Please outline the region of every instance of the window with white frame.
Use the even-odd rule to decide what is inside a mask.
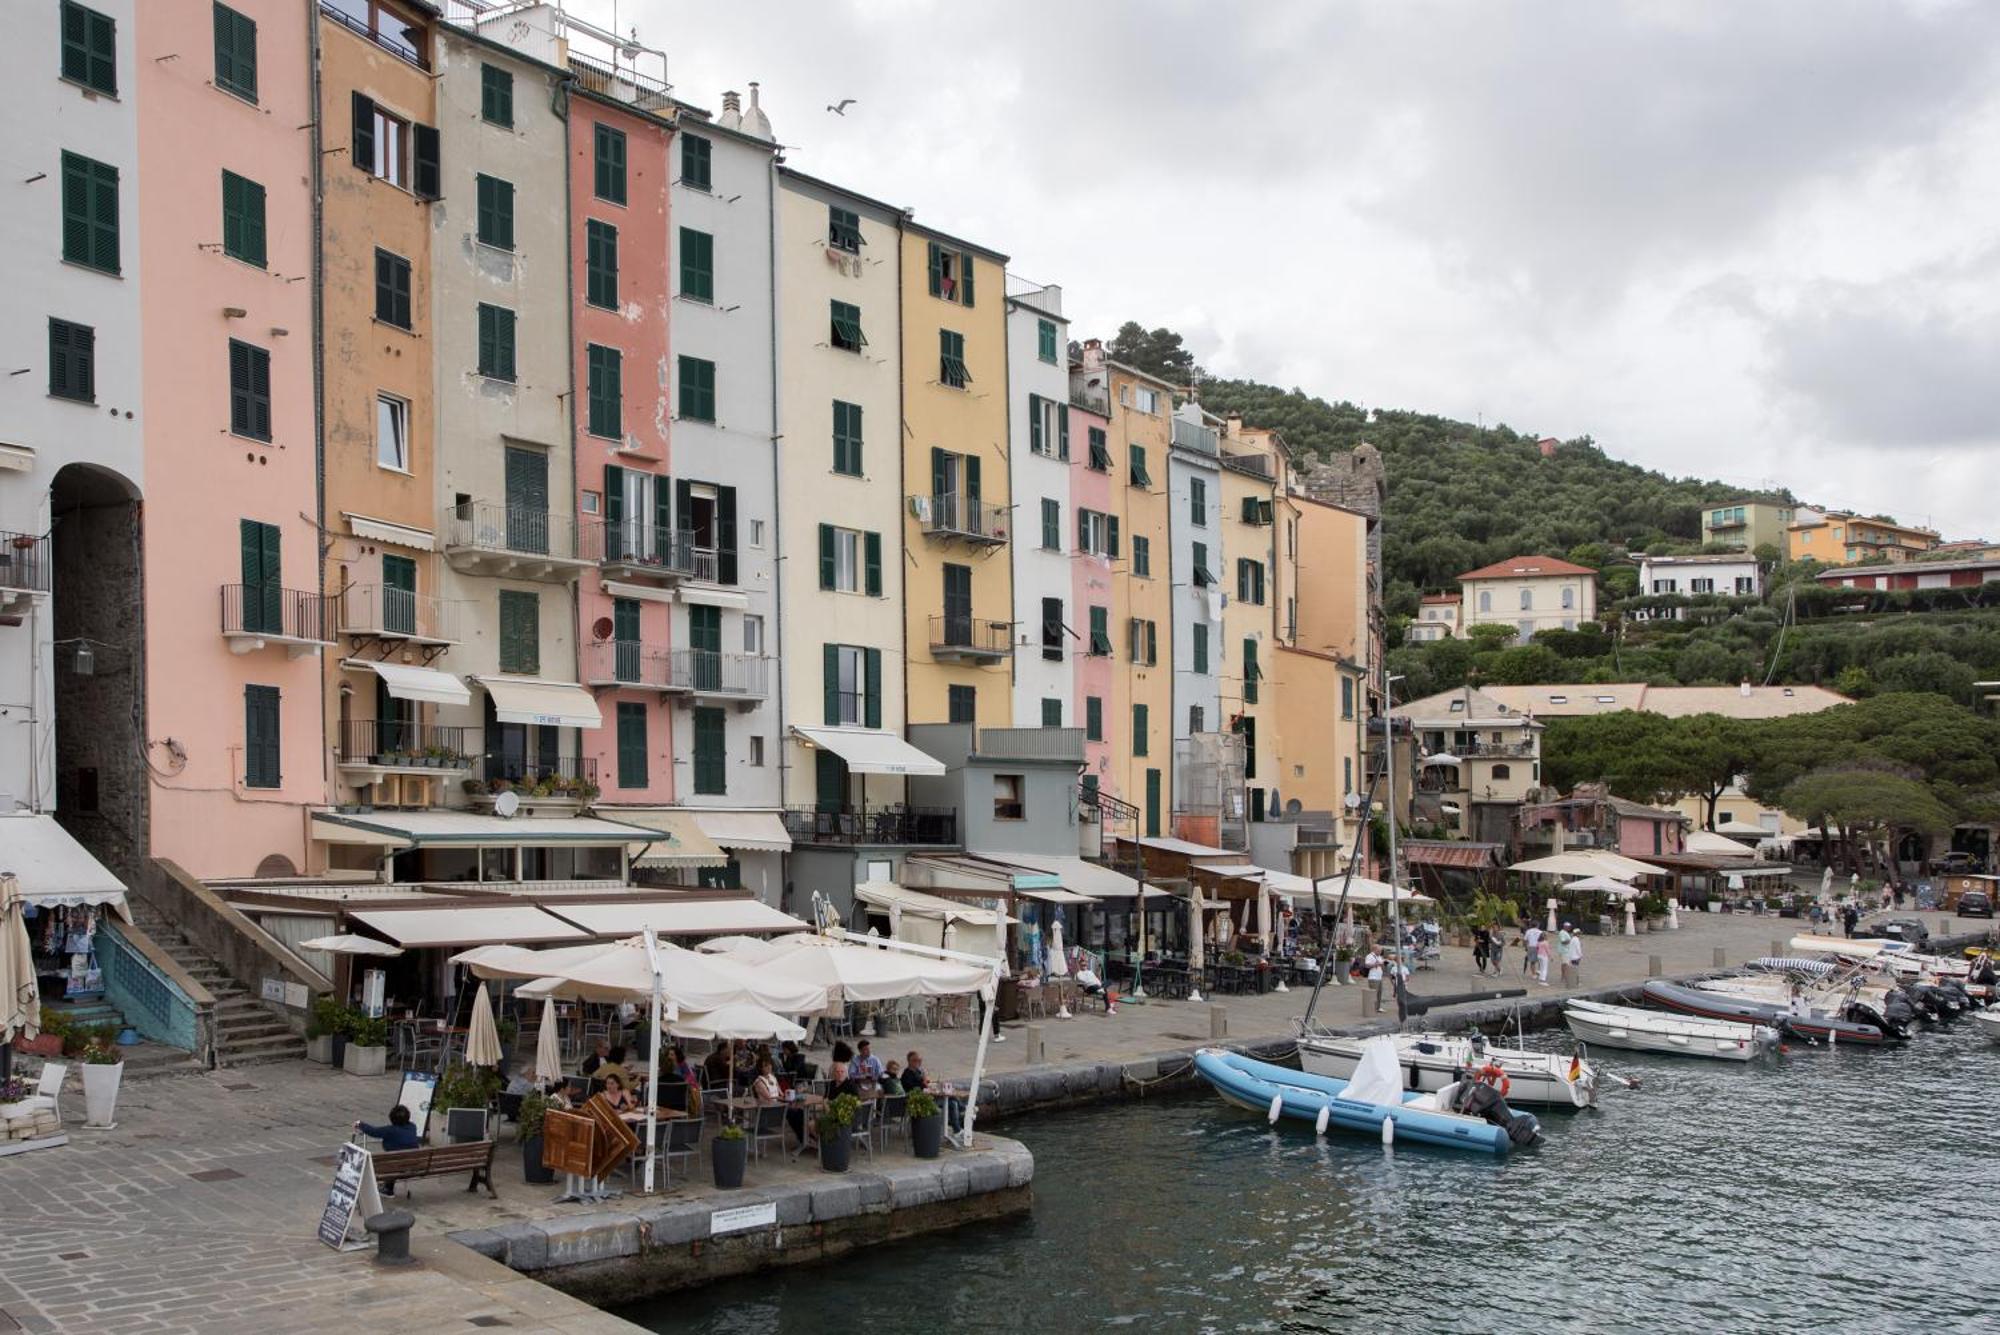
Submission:
[[[746,614],[743,619],[743,647],[746,654],[756,656],[764,653],[764,618],[760,615]]]
[[[857,646],[839,645],[835,647],[837,669],[836,692],[839,725],[854,725],[863,723],[866,691],[864,649]]]
[[[863,535],[859,531],[837,528],[832,528],[834,558],[834,587],[836,591],[861,592]]]
[[[409,427],[410,404],[402,398],[384,393],[377,396],[377,461],[379,467],[402,472],[410,472],[408,431]]]

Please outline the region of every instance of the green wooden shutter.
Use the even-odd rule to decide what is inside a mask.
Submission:
[[[1146,660],[1149,665],[1157,662],[1157,623],[1149,619],[1146,623]]]
[[[879,649],[867,648],[863,651],[864,667],[864,725],[871,728],[882,727],[881,688],[881,654]]]
[[[1103,725],[1103,700],[1097,696],[1087,696],[1086,701],[1086,741],[1098,742],[1104,740]]]
[[[1258,684],[1260,677],[1257,640],[1246,638],[1243,642],[1243,698],[1246,703],[1258,703]]]
[[[883,590],[882,549],[881,533],[870,531],[863,534],[864,562],[864,590],[868,596],[881,597]]]
[[[691,188],[704,191],[711,190],[711,144],[707,139],[694,135],[682,134],[682,147],[681,183]]]
[[[933,498],[941,498],[947,496],[949,489],[947,474],[947,452],[938,446],[931,449],[931,490]],[[934,520],[940,517],[933,515]]]
[[[255,102],[258,96],[257,26],[254,20],[219,3],[214,5],[215,84],[219,87]]]
[[[266,265],[265,191],[262,185],[225,170],[222,175],[223,248],[227,255],[261,267]]]
[[[619,702],[616,709],[618,784],[621,788],[642,788],[648,785],[647,710],[643,703]]]
[[[586,224],[587,302],[600,308],[615,309],[618,303],[618,285],[617,230],[612,225],[596,219],[589,219]]]
[[[694,792],[703,795],[721,795],[726,793],[726,712],[716,708],[701,707],[693,710],[694,762]]]
[[[976,509],[980,503],[981,495],[981,461],[977,455],[963,455],[961,466],[965,483],[965,493],[969,509]],[[976,520],[978,516],[972,514],[969,518]]]
[[[720,584],[733,585],[738,582],[737,507],[736,487],[720,486],[717,490],[716,514],[717,546],[717,579]]]
[[[1119,521],[1116,516],[1107,516],[1106,521],[1107,545],[1107,557],[1114,559],[1120,558],[1120,534]]]
[[[1041,726],[1045,728],[1058,728],[1062,726],[1062,701],[1058,698],[1042,698],[1041,703]]]
[[[598,198],[621,205],[627,203],[626,172],[626,137],[623,132],[601,122],[594,126],[594,192]]]
[[[1160,769],[1147,769],[1145,784],[1145,817],[1147,837],[1159,837],[1161,828],[1162,784]]]
[[[652,485],[653,495],[653,521],[655,528],[656,549],[670,562],[685,559],[674,536],[672,502],[672,491],[668,477],[655,474]],[[637,522],[644,522],[642,515]]]
[[[246,685],[245,690],[245,731],[244,786],[271,789],[281,787],[281,736],[280,693],[277,687],[262,685]]]
[[[513,76],[511,72],[491,64],[482,64],[482,119],[496,125],[509,128],[513,127]]]
[[[927,248],[928,270],[928,291],[932,297],[942,296],[942,249],[936,241],[930,241]]]
[[[830,524],[820,523],[818,527],[819,555],[819,588],[824,591],[834,591],[837,581],[836,530]]]
[[[966,252],[960,252],[960,262],[959,299],[964,306],[969,307],[974,306],[974,265],[972,256]]]
[[[823,700],[824,704],[823,719],[828,726],[841,724],[839,693],[839,644],[823,643]]]
[[[115,21],[109,16],[65,0],[61,7],[61,64],[62,76],[101,93],[115,96],[117,92],[115,30]]]
[[[1090,511],[1078,507],[1076,511],[1077,529],[1077,536],[1076,549],[1079,553],[1087,553],[1089,549]]]
[[[1131,748],[1133,756],[1144,756],[1148,754],[1149,744],[1148,740],[1149,708],[1146,704],[1133,704],[1132,709],[1132,731]]]
[[[1057,404],[1058,442],[1057,457],[1065,461],[1070,458],[1069,408],[1067,404]]]
[[[481,174],[476,177],[477,194],[476,233],[480,243],[510,251],[515,248],[515,186],[509,181]]]
[[[418,199],[433,200],[441,197],[441,149],[439,132],[434,126],[412,123],[411,128],[413,193]]]
[[[590,434],[615,440],[622,440],[622,354],[616,349],[592,344],[587,347],[588,430]]]
[[[680,283],[682,296],[705,302],[712,302],[714,295],[713,235],[709,233],[684,227],[680,229]]]
[[[634,546],[624,528],[624,479],[626,470],[617,465],[607,465],[604,470],[603,493],[603,511],[607,536],[603,552],[604,558],[615,559],[631,553]]]
[[[500,669],[504,672],[523,675],[535,675],[539,669],[539,599],[536,593],[503,589],[499,592],[500,630]]]
[[[367,95],[357,91],[351,94],[351,134],[350,157],[354,166],[370,174],[374,174],[375,150],[374,124],[375,104]]]
[[[49,344],[50,350],[49,393],[53,396],[87,403],[94,402],[94,328],[52,318],[49,322]]]
[[[1039,395],[1031,393],[1028,397],[1028,411],[1030,431],[1030,448],[1032,452],[1041,453],[1045,451],[1044,436],[1041,406],[1044,401]]]
[[[413,559],[385,553],[382,557],[383,585],[384,589],[382,613],[386,629],[404,634],[414,634],[416,629],[416,613],[417,567]]]
[[[1043,498],[1041,502],[1041,546],[1048,550],[1060,550],[1060,503],[1052,498]]]
[[[116,168],[67,151],[62,154],[63,259],[114,274],[120,271],[119,175]]]

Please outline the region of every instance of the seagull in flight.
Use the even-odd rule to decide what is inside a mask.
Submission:
[[[847,107],[855,104],[858,99],[846,98],[835,104],[829,104],[825,109],[833,114],[844,116]]]

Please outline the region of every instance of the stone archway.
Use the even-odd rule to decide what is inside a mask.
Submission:
[[[139,490],[119,473],[96,465],[75,463],[58,470],[51,487],[52,655],[57,813],[60,823],[105,865],[129,884],[136,884],[145,855],[149,794],[145,749],[145,684],[142,535]]]

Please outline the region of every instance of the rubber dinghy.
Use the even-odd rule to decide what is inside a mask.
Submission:
[[[1880,1046],[1906,1037],[1890,1028],[1875,1010],[1859,1003],[1848,1003],[1842,1016],[1793,1013],[1785,1003],[1755,999],[1652,980],[1641,989],[1644,999],[1662,1007],[1708,1018],[1767,1025],[1800,1038],[1847,1044]]]
[[[1385,1039],[1373,1040],[1352,1081],[1316,1075],[1260,1061],[1222,1049],[1203,1049],[1195,1055],[1196,1071],[1230,1104],[1268,1116],[1275,1099],[1281,1116],[1322,1130],[1327,1125],[1382,1138],[1384,1121],[1393,1123],[1393,1138],[1446,1148],[1501,1154],[1539,1141],[1539,1124],[1532,1115],[1513,1112],[1490,1086],[1478,1083],[1463,1089],[1459,1085],[1424,1095],[1402,1089],[1394,1047]]]

